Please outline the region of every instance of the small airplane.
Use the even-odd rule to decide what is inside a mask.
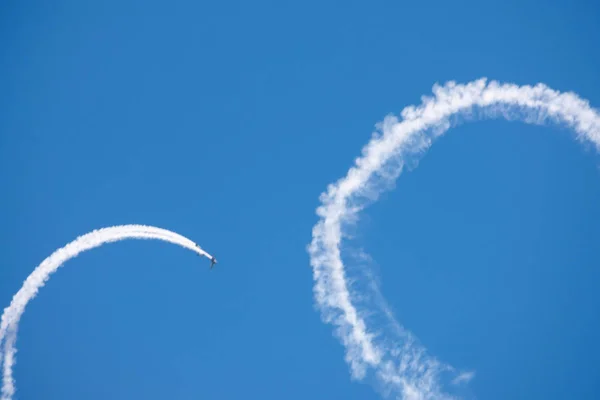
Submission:
[[[210,269],[212,269],[217,262],[216,258],[213,256],[212,255],[210,260],[211,262]],[[197,243],[196,246],[197,247],[200,249],[200,247]],[[199,253],[198,256],[201,256]]]

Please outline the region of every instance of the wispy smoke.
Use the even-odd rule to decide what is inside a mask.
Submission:
[[[107,243],[130,239],[151,239],[160,240],[176,244],[210,258],[212,257],[192,241],[174,232],[150,226],[138,225],[122,225],[95,230],[78,238],[65,246],[57,250],[47,258],[28,276],[20,290],[15,294],[9,307],[5,308],[0,325],[0,346],[4,340],[4,350],[0,352],[0,362],[3,358],[3,375],[2,400],[11,400],[15,390],[15,385],[12,375],[12,371],[15,361],[16,348],[15,346],[19,321],[27,305],[37,294],[40,288],[45,284],[52,274],[68,260],[77,256],[81,253]]]
[[[443,86],[434,85],[432,98],[423,98],[420,107],[408,106],[401,113],[401,120],[393,116],[386,117],[369,143],[363,148],[362,153],[345,177],[330,185],[320,198],[322,205],[316,210],[320,219],[313,229],[313,238],[308,250],[315,280],[314,295],[325,322],[336,325],[336,334],[346,348],[346,360],[350,366],[353,378],[362,380],[368,372],[373,372],[383,392],[403,399],[433,399],[452,398],[442,381],[441,375],[450,374],[448,384],[459,384],[469,381],[474,375],[468,371],[458,371],[426,354],[424,347],[418,344],[413,336],[394,320],[383,302],[384,314],[392,318],[395,333],[386,336],[378,324],[367,326],[370,311],[360,309],[355,305],[363,296],[349,284],[345,267],[341,257],[341,243],[350,225],[357,221],[358,213],[386,189],[391,188],[407,162],[426,151],[435,139],[464,119],[501,117],[533,124],[552,122],[564,125],[574,130],[578,139],[591,144],[600,151],[600,114],[574,93],[560,93],[542,84],[534,86],[520,86],[481,79],[464,85],[450,82]]]

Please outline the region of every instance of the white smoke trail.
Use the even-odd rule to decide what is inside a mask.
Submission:
[[[68,260],[77,256],[81,253],[107,243],[130,239],[152,239],[165,241],[184,247],[210,259],[210,255],[199,247],[192,241],[176,233],[163,229],[150,226],[138,225],[122,225],[98,229],[79,237],[65,246],[57,250],[48,257],[28,276],[20,290],[15,294],[9,307],[5,308],[0,325],[0,346],[4,342],[4,358],[0,350],[0,361],[4,359],[3,373],[2,400],[11,400],[15,390],[15,386],[12,374],[16,350],[15,345],[19,321],[27,305],[37,294],[40,288],[45,284],[52,274]]]
[[[345,177],[330,185],[320,198],[322,204],[316,211],[321,220],[314,226],[312,242],[308,247],[315,280],[314,293],[324,321],[335,325],[337,334],[346,348],[346,359],[350,366],[353,378],[362,380],[368,371],[373,372],[384,391],[406,399],[428,399],[451,398],[440,382],[442,372],[455,374],[454,383],[466,382],[474,375],[469,372],[459,372],[427,355],[425,349],[417,344],[413,336],[394,320],[383,302],[384,311],[396,328],[394,343],[374,333],[382,328],[367,327],[368,314],[354,305],[360,296],[352,290],[341,256],[340,242],[346,235],[348,225],[355,222],[359,211],[376,199],[383,190],[392,186],[407,161],[428,149],[432,141],[447,131],[451,126],[460,122],[458,117],[503,117],[510,120],[517,119],[527,123],[540,124],[550,121],[572,128],[580,141],[591,143],[600,151],[600,116],[597,110],[590,108],[589,103],[573,93],[560,93],[542,84],[527,86],[489,82],[485,78],[466,84],[447,83],[443,86],[433,85],[434,98],[423,98],[420,107],[408,106],[401,112],[402,120],[389,115],[378,128],[381,132],[374,135]]]

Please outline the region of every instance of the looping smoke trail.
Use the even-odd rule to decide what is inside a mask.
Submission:
[[[554,122],[572,128],[579,140],[591,143],[600,151],[600,116],[597,110],[590,108],[588,102],[571,93],[560,93],[540,83],[535,86],[518,86],[514,84],[503,84],[483,78],[466,84],[450,82],[443,86],[433,85],[434,98],[423,97],[421,106],[408,106],[401,112],[402,120],[390,115],[378,127],[379,131],[362,150],[362,156],[357,158],[345,177],[330,185],[320,198],[322,205],[316,210],[320,219],[313,229],[313,237],[308,249],[315,282],[314,291],[315,299],[325,322],[336,325],[336,333],[346,348],[346,360],[350,365],[353,378],[362,380],[368,371],[372,372],[384,391],[408,399],[425,399],[452,398],[442,390],[441,373],[455,374],[454,383],[466,382],[473,376],[472,372],[459,372],[427,355],[425,349],[394,319],[383,301],[383,312],[396,328],[393,342],[382,336],[382,326],[367,327],[368,314],[358,309],[356,304],[361,296],[351,287],[341,256],[340,245],[349,225],[357,221],[358,212],[376,199],[383,190],[392,187],[406,162],[428,149],[434,140],[460,121],[458,117],[470,119],[475,116],[483,118],[503,117],[509,120],[518,119],[526,123],[539,124]]]
[[[0,350],[0,361],[4,359],[3,373],[2,400],[11,400],[15,390],[15,385],[12,376],[12,370],[15,360],[16,347],[15,347],[18,324],[27,304],[36,296],[40,288],[45,284],[52,274],[68,260],[77,256],[81,253],[107,243],[130,239],[150,239],[166,241],[186,248],[206,257],[211,258],[209,254],[200,248],[192,241],[176,233],[163,229],[150,226],[138,225],[122,225],[98,229],[79,237],[65,246],[57,250],[48,257],[28,276],[20,290],[15,294],[9,307],[5,308],[0,325],[0,346],[4,342],[4,355]]]

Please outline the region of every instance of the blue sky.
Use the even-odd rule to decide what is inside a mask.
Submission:
[[[307,251],[320,192],[344,175],[382,117],[419,102],[435,82],[468,81],[482,77],[523,84],[543,82],[557,90],[574,91],[600,108],[599,7],[591,1],[427,2],[170,2],[38,2],[25,4],[12,1],[2,6],[0,29],[0,184],[4,192],[0,214],[0,303],[6,305],[33,268],[56,248],[93,229],[116,224],[143,223],[174,230],[197,242],[221,261],[214,271],[192,253],[164,243],[131,241],[108,245],[69,261],[29,305],[20,325],[16,374],[18,399],[147,398],[379,399],[373,387],[351,381],[342,347],[315,310]],[[570,131],[500,121],[482,121],[454,128],[434,145],[414,171],[402,175],[395,189],[363,213],[359,241],[376,262],[383,293],[399,321],[416,335],[433,356],[456,367],[476,370],[468,395],[483,399],[593,399],[599,391],[600,345],[596,339],[600,331],[599,258],[600,158],[571,139]]]

